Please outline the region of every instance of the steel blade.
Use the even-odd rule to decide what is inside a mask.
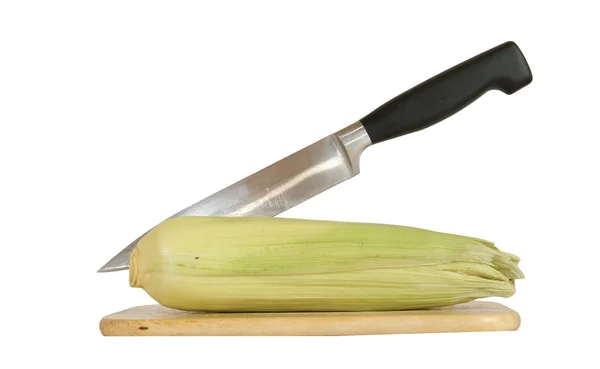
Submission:
[[[253,174],[221,190],[171,216],[167,219],[184,216],[275,216],[359,174],[359,164],[360,156],[364,149],[372,144],[366,131],[359,121],[349,126],[308,146]],[[101,268],[97,272],[109,272],[129,269],[130,254],[144,234],[130,244]]]

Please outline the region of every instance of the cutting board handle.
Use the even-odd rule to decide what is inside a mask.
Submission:
[[[360,120],[367,132],[373,144],[418,131],[429,127],[445,119],[461,110],[490,90],[498,90],[510,95],[528,85],[532,80],[532,73],[524,56],[516,43],[509,41],[484,52],[445,71],[416,86],[387,102]]]

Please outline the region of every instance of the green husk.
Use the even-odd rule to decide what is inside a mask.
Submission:
[[[515,280],[525,278],[518,267],[519,257],[502,251],[491,242],[481,239],[397,225],[263,217],[183,217],[168,220],[153,229],[139,242],[130,259],[130,286],[141,288],[162,305],[180,310],[232,312],[269,311],[373,311],[419,309],[443,307],[487,297],[511,297],[515,292]]]

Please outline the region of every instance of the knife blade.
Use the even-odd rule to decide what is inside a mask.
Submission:
[[[460,111],[490,90],[498,90],[509,96],[531,83],[532,74],[526,59],[516,43],[509,41],[492,48],[458,64],[391,99],[361,119],[338,131],[187,207],[167,219],[184,216],[275,216],[359,174],[359,163],[362,152],[369,146],[427,128]],[[111,272],[129,269],[129,255],[146,232],[132,242],[102,267],[97,272]]]

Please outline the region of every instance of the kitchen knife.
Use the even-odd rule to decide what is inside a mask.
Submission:
[[[513,42],[506,42],[467,60],[437,75],[390,100],[358,121],[267,167],[217,192],[169,217],[198,216],[275,216],[358,174],[360,154],[369,146],[424,129],[433,125],[461,110],[490,90],[498,90],[510,95],[532,82],[532,74],[525,58],[518,46]],[[108,272],[129,269],[129,254],[146,232],[109,261],[97,272]]]

